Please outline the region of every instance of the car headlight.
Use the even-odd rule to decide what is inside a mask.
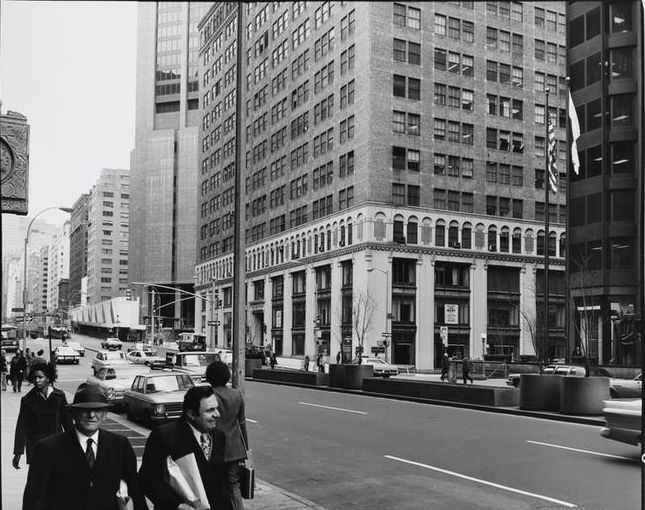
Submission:
[[[115,398],[116,392],[114,388],[110,387],[107,391],[107,397],[108,399],[112,399]]]
[[[154,414],[161,415],[165,413],[165,405],[161,404],[157,405],[153,408]]]

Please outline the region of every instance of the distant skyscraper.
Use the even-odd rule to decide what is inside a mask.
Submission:
[[[88,223],[89,203],[90,194],[82,194],[77,200],[74,205],[70,220],[71,224],[70,241],[70,259],[69,282],[69,305],[74,306],[81,303],[81,281],[87,274]]]
[[[577,142],[580,164],[579,174],[571,173],[569,238],[570,242],[569,263],[571,292],[575,304],[572,333],[576,343],[593,362],[621,365],[639,365],[641,361],[643,305],[643,225],[645,213],[643,200],[644,94],[643,3],[635,0],[616,2],[592,1],[568,2],[569,35],[568,58],[573,102],[579,120],[581,135]]]
[[[69,275],[69,266],[70,254],[69,250],[70,242],[70,221],[67,219],[54,235],[48,249],[48,263],[49,269],[48,273],[47,298],[47,307],[48,311],[58,310],[59,306],[59,285],[62,280],[68,281]]]
[[[138,23],[137,76],[135,146],[131,156],[132,182],[132,197],[129,264],[131,281],[152,283],[192,291],[195,260],[195,226],[197,208],[198,134],[201,119],[199,109],[198,54],[199,36],[196,26],[212,2],[169,2],[147,3],[139,3]],[[194,299],[171,290],[157,287],[155,304],[165,326],[176,327],[194,324]],[[143,300],[143,315],[150,315],[150,293]],[[140,294],[145,287],[133,287]]]
[[[87,238],[87,298],[90,305],[116,297],[123,296],[128,285],[129,206],[130,202],[130,171],[120,169],[104,169],[89,195]]]

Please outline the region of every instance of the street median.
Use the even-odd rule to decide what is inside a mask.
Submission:
[[[267,381],[291,383],[314,386],[325,386],[329,385],[329,375],[325,373],[304,371],[302,370],[276,369],[255,369],[253,372],[253,379],[257,381]]]
[[[470,385],[460,385],[427,381],[417,381],[397,379],[365,378],[362,388],[365,392],[425,399],[496,407],[500,406],[505,407],[517,406],[519,402],[519,391],[514,388]]]

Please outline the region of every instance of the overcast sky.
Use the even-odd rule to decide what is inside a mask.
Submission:
[[[89,190],[103,168],[129,168],[129,157],[134,145],[134,118],[137,6],[136,2],[43,2],[3,0],[0,4],[1,34],[0,61],[0,93],[3,114],[8,110],[20,112],[27,117],[30,127],[29,212],[32,216],[45,207],[55,205],[72,206],[79,195]],[[41,216],[50,222],[61,223],[65,213],[53,212]]]

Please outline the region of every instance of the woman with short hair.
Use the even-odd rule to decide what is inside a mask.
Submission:
[[[71,429],[73,425],[71,418],[65,410],[67,403],[65,392],[53,386],[57,376],[56,366],[52,363],[37,363],[32,366],[30,378],[34,386],[21,400],[19,414],[15,432],[13,465],[14,469],[20,469],[20,459],[26,448],[27,462],[29,464],[33,452],[33,448],[36,442],[43,438]]]

